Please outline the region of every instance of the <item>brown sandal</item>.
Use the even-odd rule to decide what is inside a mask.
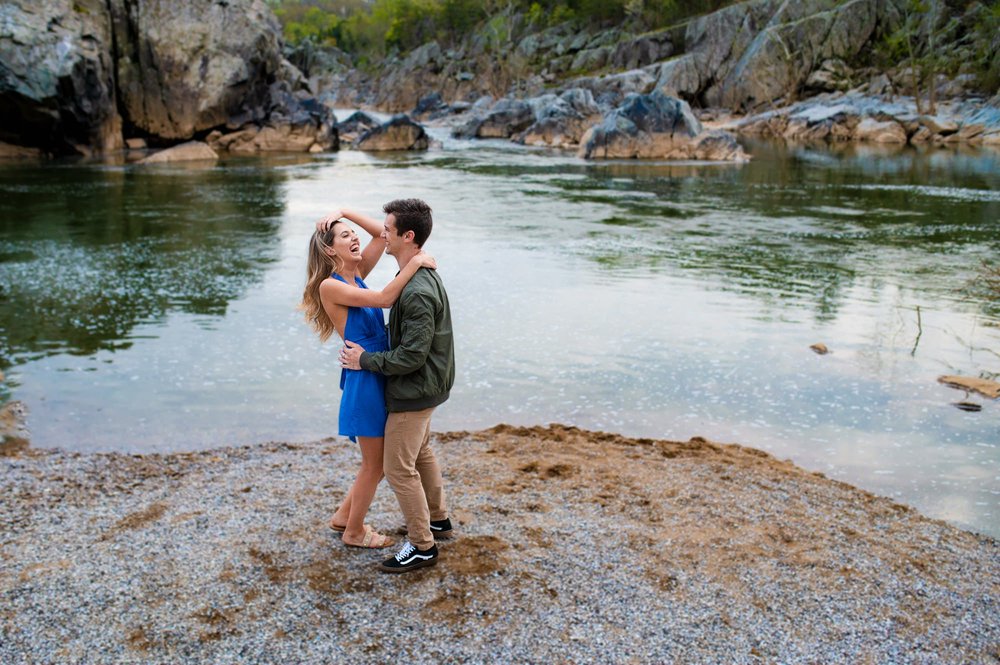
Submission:
[[[348,547],[367,549],[380,549],[388,547],[394,544],[394,541],[386,536],[377,532],[369,526],[365,525],[366,532],[362,543],[358,545],[349,543],[344,540],[344,545]]]

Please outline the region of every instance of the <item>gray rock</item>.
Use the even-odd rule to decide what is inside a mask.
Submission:
[[[483,117],[473,118],[470,122],[454,131],[453,135],[460,137],[495,138],[509,138],[530,126],[535,120],[535,114],[530,104],[524,101],[505,98],[496,103]]]
[[[335,126],[340,140],[346,143],[354,143],[366,132],[379,126],[379,122],[368,114],[361,111],[356,111]]]
[[[942,136],[946,136],[958,132],[959,128],[958,123],[953,120],[936,116],[924,115],[919,118],[919,123],[923,126],[928,128],[932,133]]]
[[[749,159],[730,134],[721,131],[705,133],[687,103],[659,92],[646,95],[630,95],[622,106],[607,115],[601,123],[587,131],[581,142],[579,154],[585,158],[654,158],[679,159],[744,160]]]
[[[805,82],[805,87],[811,90],[823,92],[846,91],[851,87],[851,68],[841,60],[835,58],[824,60],[819,68],[810,73]]]
[[[357,148],[364,151],[390,151],[413,150],[426,150],[429,145],[429,139],[424,128],[404,114],[395,116],[385,123],[364,133],[357,141]]]
[[[536,121],[518,137],[519,142],[529,145],[544,145],[567,148],[577,146],[587,129],[601,119],[601,112],[590,91],[578,88],[565,91],[559,96],[549,95],[533,100],[536,110]]]
[[[121,126],[127,126],[146,136],[176,142],[216,128],[272,127],[277,133],[313,134],[315,142],[330,143],[329,113],[322,105],[309,101],[304,76],[281,54],[280,27],[265,0],[230,0],[208,3],[195,0],[56,0],[13,0],[0,4],[0,109],[13,109],[12,120],[0,128],[0,140],[39,145],[53,152],[103,152],[123,147]]]
[[[720,83],[705,91],[708,104],[736,108],[750,108],[777,100],[795,92],[805,81],[816,65],[824,59],[834,58],[851,59],[872,39],[878,25],[880,0],[852,0],[842,4],[829,0],[803,0],[795,3],[784,3],[775,11],[767,25],[756,35]]]
[[[607,64],[611,56],[612,48],[607,46],[603,46],[597,48],[582,50],[573,59],[570,67],[573,72],[591,72],[602,68]]]
[[[264,0],[233,0],[225,3],[177,2],[173,0],[115,0],[109,3],[116,36],[114,50],[121,104],[130,123],[150,135],[168,139],[183,139],[201,131],[228,124],[264,123],[272,107],[274,91],[272,84],[284,68],[294,70],[282,56],[279,39],[280,27]]]
[[[113,42],[112,25],[103,0],[79,0],[73,3],[55,0],[5,0],[0,6],[0,116],[0,141],[42,149],[47,152],[84,154],[118,149],[123,146],[121,133],[122,121],[117,109],[114,66],[110,51]]]

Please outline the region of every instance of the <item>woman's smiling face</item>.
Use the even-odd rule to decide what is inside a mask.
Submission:
[[[352,263],[361,260],[361,250],[360,241],[357,235],[351,226],[343,222],[338,222],[334,224],[333,233],[333,239],[329,251],[337,256],[346,263]]]

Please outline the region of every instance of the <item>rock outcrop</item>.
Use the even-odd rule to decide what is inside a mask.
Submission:
[[[85,154],[122,148],[122,120],[116,108],[115,65],[110,49],[113,40],[111,19],[104,0],[5,0],[0,6],[0,118],[0,141],[16,145],[37,148],[47,152]]]
[[[525,130],[535,122],[535,113],[530,103],[524,100],[505,98],[495,103],[484,115],[473,113],[473,117],[453,130],[452,135],[459,138],[509,138]]]
[[[412,150],[426,150],[429,145],[429,140],[425,130],[422,126],[414,122],[406,114],[398,114],[385,123],[367,131],[357,141],[357,149],[364,151],[389,151]]]
[[[341,141],[348,144],[354,144],[364,134],[370,130],[379,126],[379,122],[363,111],[356,111],[342,121],[337,123],[336,127]]]
[[[588,159],[615,158],[644,158],[743,161],[750,159],[731,135],[721,131],[705,132],[686,102],[667,96],[659,91],[646,95],[630,95],[624,104],[607,115],[602,122],[589,130],[582,140],[579,151],[580,156]]]
[[[330,112],[321,105],[310,102],[301,73],[282,56],[279,24],[264,0],[230,0],[215,2],[184,0],[10,0],[0,5],[0,110],[5,120],[0,129],[0,141],[40,148],[48,152],[88,154],[122,148],[126,138],[144,138],[152,145],[168,145],[217,130],[226,133],[254,131],[270,135],[265,144],[291,150],[333,146]]]
[[[558,96],[553,95],[537,110],[535,122],[526,129],[518,138],[519,142],[529,145],[545,145],[564,148],[576,147],[587,130],[601,119],[602,113],[590,90],[575,88],[563,92]]]
[[[811,75],[828,61],[851,59],[870,43],[880,23],[897,14],[893,0],[803,0],[796,2],[781,0],[753,0],[728,7],[690,22],[685,33],[685,54],[656,66],[657,88],[685,99],[696,100],[707,106],[746,110],[787,97],[805,86]]]
[[[796,103],[784,108],[749,116],[726,126],[730,130],[743,134],[798,141],[856,141],[898,144],[943,143],[1000,144],[1000,109],[984,104],[946,102],[939,105],[936,115],[919,115],[912,100],[899,98],[892,103],[871,95],[851,94],[829,94]]]
[[[139,164],[156,164],[193,161],[215,161],[219,158],[217,154],[207,143],[196,141],[189,141],[155,153],[141,160]]]

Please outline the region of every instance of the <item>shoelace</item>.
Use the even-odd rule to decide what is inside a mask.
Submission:
[[[406,541],[400,551],[395,555],[397,561],[401,562],[412,554],[416,549],[411,543]]]

